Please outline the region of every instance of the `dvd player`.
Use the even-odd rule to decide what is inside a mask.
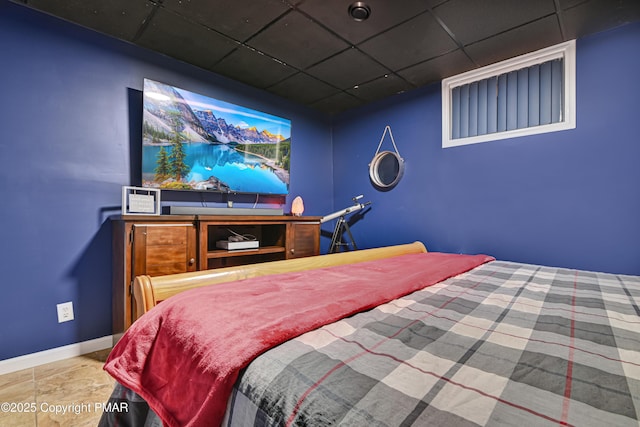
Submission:
[[[230,241],[226,240],[220,240],[216,242],[216,247],[221,249],[232,250],[240,250],[255,249],[259,249],[259,241],[255,240]]]

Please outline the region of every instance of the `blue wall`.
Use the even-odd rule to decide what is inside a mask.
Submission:
[[[487,253],[500,259],[629,274],[640,274],[640,148],[638,127],[640,100],[640,24],[635,23],[577,41],[577,128],[572,130],[446,149],[441,149],[441,96],[439,84],[405,94],[342,115],[335,120],[333,133],[334,157],[334,195],[336,204],[349,204],[351,196],[362,193],[373,202],[371,211],[351,228],[358,246],[367,247],[421,240],[433,251]],[[378,192],[368,180],[368,165],[374,154],[385,126],[390,124],[399,152],[406,161],[405,176],[392,191]],[[383,142],[383,149],[394,151],[389,138]]]
[[[332,210],[332,173],[331,128],[327,117],[284,100],[183,63],[130,45],[6,1],[0,0],[1,105],[0,110],[0,192],[3,206],[0,210],[0,272],[3,297],[0,301],[0,360],[104,336],[111,334],[111,229],[108,216],[120,213],[121,186],[135,184],[141,149],[140,144],[143,77],[151,78],[230,102],[292,119],[291,196],[286,200],[278,200],[287,211],[294,195],[303,194],[307,215],[322,215]],[[56,303],[73,301],[76,319],[72,322],[57,324]],[[163,200],[179,197],[182,204],[190,201],[189,195],[163,193]],[[215,206],[216,197],[206,196],[209,206]]]

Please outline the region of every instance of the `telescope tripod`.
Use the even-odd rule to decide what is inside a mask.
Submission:
[[[358,249],[356,245],[355,241],[351,233],[349,225],[345,219],[344,215],[339,217],[339,218],[334,229],[330,246],[329,253],[339,252],[341,247],[346,246],[352,246],[354,250]],[[343,241],[343,236],[345,232],[347,234],[351,242],[347,242]]]

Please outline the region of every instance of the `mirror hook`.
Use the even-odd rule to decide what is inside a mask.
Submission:
[[[401,161],[403,161],[403,160],[398,150],[394,140],[390,125],[386,125],[381,138],[375,154],[374,153],[374,158],[379,152],[382,144],[387,133],[388,131],[393,146],[396,153]]]

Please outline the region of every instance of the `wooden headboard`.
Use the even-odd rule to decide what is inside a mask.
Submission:
[[[152,277],[145,275],[135,277],[133,290],[135,303],[134,321],[162,301],[176,294],[190,289],[266,275],[314,269],[386,258],[407,254],[428,252],[426,248],[422,242],[416,242],[409,244],[399,245],[301,258],[252,264],[239,266]]]

